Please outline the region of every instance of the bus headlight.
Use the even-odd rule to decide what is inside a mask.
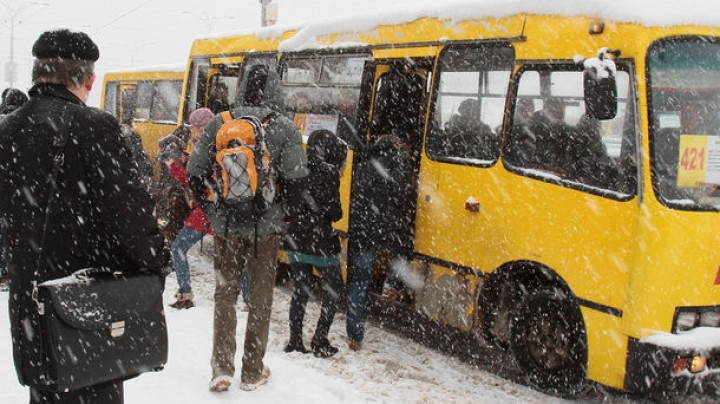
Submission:
[[[703,356],[694,356],[691,361],[690,364],[689,369],[691,373],[697,373],[705,370],[707,363],[707,359]]]
[[[701,355],[697,355],[692,357],[686,357],[676,358],[673,365],[672,374],[675,375],[679,374],[684,371],[688,371],[692,373],[697,373],[701,372],[705,370],[707,366],[707,358]]]

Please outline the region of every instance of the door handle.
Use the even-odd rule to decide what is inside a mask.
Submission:
[[[472,213],[478,213],[480,210],[480,204],[476,199],[471,196],[470,195],[465,202],[465,207],[464,205],[465,210],[466,210]]]

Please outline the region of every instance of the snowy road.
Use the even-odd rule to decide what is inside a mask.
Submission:
[[[494,368],[492,363],[469,364],[414,342],[406,337],[370,323],[362,351],[349,351],[344,341],[345,315],[339,312],[330,334],[330,341],[341,350],[332,359],[317,359],[311,355],[287,354],[282,351],[288,332],[288,310],[290,297],[288,288],[276,288],[266,362],[273,371],[269,384],[253,392],[242,392],[235,386],[226,393],[212,393],[208,391],[212,328],[212,294],[214,282],[210,257],[201,255],[197,246],[191,250],[192,278],[197,307],[181,311],[166,309],[170,342],[169,361],[164,371],[145,375],[125,383],[126,402],[132,404],[237,402],[251,400],[255,403],[274,403],[289,402],[293,404],[334,402],[357,403],[564,403],[569,401],[549,396],[485,370]],[[17,383],[13,366],[7,314],[7,292],[1,292],[0,298],[0,375],[0,403],[27,403],[27,390]],[[309,343],[319,311],[318,302],[311,300],[305,322],[304,339]],[[599,395],[581,401],[596,402],[629,403],[634,401],[618,395]],[[166,304],[174,301],[172,294],[176,287],[175,279],[172,275],[168,280],[165,296]],[[244,330],[247,313],[239,312],[239,334]],[[210,249],[206,244],[203,251],[208,254]],[[240,366],[239,354],[235,361]]]

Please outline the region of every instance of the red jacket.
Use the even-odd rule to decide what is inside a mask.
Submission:
[[[206,234],[214,234],[210,226],[210,222],[209,218],[201,209],[197,202],[193,198],[193,209],[184,222],[184,226],[203,233]],[[180,163],[173,161],[170,167],[170,172],[189,192],[189,186],[187,178],[187,173],[185,167]]]

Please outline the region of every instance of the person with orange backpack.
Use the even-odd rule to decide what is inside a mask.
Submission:
[[[294,200],[308,174],[307,161],[300,134],[293,122],[280,114],[282,102],[279,77],[275,70],[265,65],[255,65],[250,67],[241,88],[236,108],[211,120],[203,132],[190,157],[188,168],[190,183],[195,198],[210,217],[215,236],[216,284],[215,293],[213,349],[211,362],[212,374],[209,389],[215,392],[228,391],[235,373],[236,333],[237,320],[236,305],[240,290],[240,281],[245,266],[250,275],[250,301],[241,368],[240,387],[244,390],[253,390],[269,381],[270,371],[263,361],[267,345],[280,236],[286,228],[284,201]],[[284,197],[278,196],[268,184],[277,184]],[[250,190],[241,186],[250,184]],[[208,193],[208,183],[212,192]],[[227,148],[237,149],[231,152]]]

